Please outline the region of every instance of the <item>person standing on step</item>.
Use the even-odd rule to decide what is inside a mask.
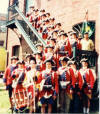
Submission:
[[[89,68],[88,59],[84,58],[80,61],[82,65],[82,67],[79,71],[79,74],[78,75],[82,77],[83,84],[82,89],[82,94],[83,108],[83,113],[85,114],[89,114],[90,102],[91,97],[92,99],[92,91],[94,84],[95,80],[92,70]]]
[[[73,94],[73,98],[71,102],[71,110],[70,108],[72,114],[73,113],[81,113],[81,92],[83,83],[82,82],[82,77],[80,76],[78,76],[77,63],[75,60],[70,60],[69,62],[68,60],[68,65],[70,68],[69,69],[72,80],[72,82],[70,92],[71,93]]]
[[[70,103],[72,95],[71,93],[70,95],[71,81],[72,83],[71,77],[68,66],[67,67],[67,63],[69,59],[65,57],[61,57],[60,59],[61,65],[58,70],[58,74],[59,86],[59,98],[58,98],[60,106],[60,113],[68,113],[70,108]]]
[[[42,105],[41,109],[41,113],[44,114],[45,113],[45,109],[48,104],[48,113],[51,113],[52,111],[53,106],[52,108],[52,106],[54,102],[54,101],[57,97],[58,91],[58,78],[57,73],[52,70],[52,66],[53,62],[52,60],[46,60],[45,62],[46,66],[46,70],[43,71],[38,78],[37,83],[41,83],[40,96],[40,101]]]

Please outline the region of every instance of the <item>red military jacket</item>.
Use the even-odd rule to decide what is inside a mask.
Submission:
[[[51,96],[56,95],[57,95],[58,91],[58,77],[56,72],[52,71],[52,70],[48,72],[47,70],[44,70],[40,75],[38,78],[37,83],[41,83],[40,86],[40,88],[42,88],[40,92],[40,97],[43,97],[46,93],[48,97],[50,94]],[[49,89],[44,88],[49,85],[51,85],[51,88]]]
[[[24,87],[23,86],[23,82],[25,78],[26,74],[25,76],[25,70],[23,69],[18,68],[14,70],[11,77],[13,81],[13,85],[12,83],[13,88],[17,89],[15,90],[17,91],[19,89],[23,89]]]
[[[36,65],[36,70],[41,72],[41,71],[45,70],[45,66],[42,60],[36,60],[37,64]]]
[[[72,80],[72,84],[73,88],[75,88],[75,84],[78,84],[78,86],[80,89],[81,90],[82,89],[83,81],[81,76],[79,75],[78,74],[78,70],[71,68],[69,69]]]
[[[68,82],[68,84],[64,86],[67,86],[65,88],[67,93],[70,93],[71,83],[72,82],[71,79],[72,79],[69,71],[69,67],[68,69],[66,65],[65,67],[59,67],[58,71],[59,79],[59,83],[62,90],[63,88],[63,87],[61,83],[62,82],[63,83],[64,82]]]
[[[89,89],[93,89],[94,84],[95,80],[95,78],[94,78],[92,70],[88,68],[84,68],[83,70],[83,68],[79,70],[78,76],[81,76],[82,78],[82,84],[85,84],[86,82],[87,86],[88,87],[84,88],[86,93],[87,93]]]
[[[4,78],[6,86],[12,84],[12,80],[11,75],[14,70],[16,67],[17,66],[13,66],[11,65],[7,67],[5,71]]]
[[[68,52],[68,56],[71,56],[72,54],[71,46],[69,40],[66,40],[66,42],[64,42],[64,44],[62,46],[60,41],[59,44],[58,53],[62,51],[67,52]]]
[[[52,53],[47,53],[49,52],[45,53],[43,57],[43,61],[48,60],[46,59],[51,59],[55,62],[56,62],[56,58],[54,54]]]

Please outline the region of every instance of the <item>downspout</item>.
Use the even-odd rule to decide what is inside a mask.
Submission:
[[[6,51],[7,49],[7,45],[8,47],[7,43],[8,45],[8,28],[7,26],[6,38]],[[7,60],[6,67],[8,64],[9,53],[7,52]],[[7,13],[7,19],[6,17],[7,20],[5,21],[9,21],[9,10]],[[8,8],[10,5],[10,0],[9,1],[9,3]]]

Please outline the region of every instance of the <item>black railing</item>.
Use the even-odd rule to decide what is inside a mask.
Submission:
[[[44,45],[45,48],[46,44],[45,41],[44,41],[37,31],[28,20],[23,13],[19,10],[18,6],[18,2],[17,4],[15,4],[9,7],[8,10],[9,14],[8,12],[9,17],[8,20],[9,21],[13,19],[21,20],[20,21],[21,23],[19,24],[24,25],[24,29],[25,31],[30,37],[34,45],[35,44],[36,44],[40,42]]]
[[[80,62],[82,58],[87,58],[88,59],[89,67],[92,68],[96,67],[97,65],[97,61],[98,55],[96,51],[91,51],[79,50],[75,48],[74,51],[74,57],[76,60],[78,64],[78,70],[81,66]]]

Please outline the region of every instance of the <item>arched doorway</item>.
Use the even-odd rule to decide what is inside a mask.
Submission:
[[[79,35],[80,33],[82,35],[82,39],[83,37],[84,32],[89,32],[89,38],[93,40],[95,43],[95,21],[87,21],[89,22],[84,22],[78,23],[74,25],[73,25],[72,29]]]

